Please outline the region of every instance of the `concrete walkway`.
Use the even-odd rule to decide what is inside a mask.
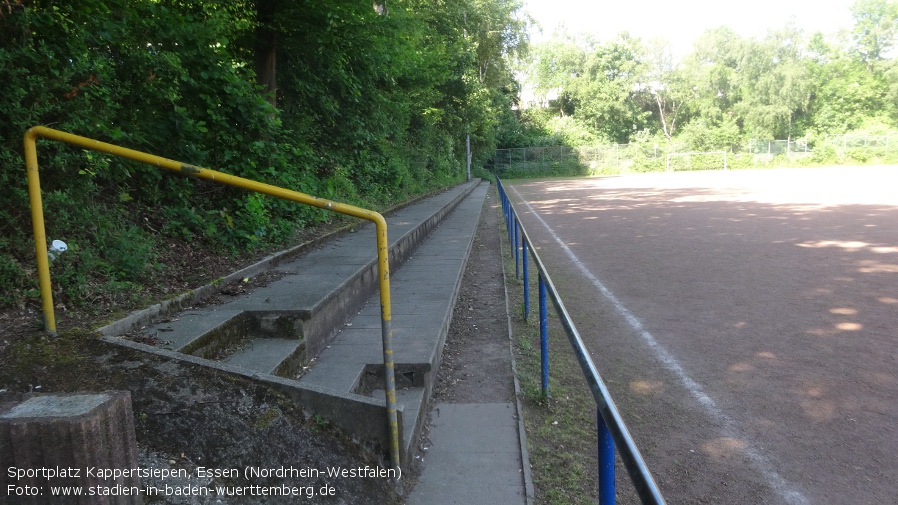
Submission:
[[[495,199],[488,193],[465,272],[458,304],[443,354],[447,357],[440,370],[436,398],[429,415],[429,428],[423,436],[420,466],[422,470],[416,485],[409,494],[409,505],[458,504],[520,505],[532,503],[534,496],[518,397],[520,389],[516,379],[504,290],[499,223]]]
[[[439,403],[432,410],[432,424],[429,434],[432,445],[427,453],[424,470],[415,488],[409,496],[409,505],[443,505],[453,504],[476,505],[521,505],[527,503],[519,431],[518,414],[515,403],[462,404]]]

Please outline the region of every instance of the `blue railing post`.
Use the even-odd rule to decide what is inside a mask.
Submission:
[[[542,388],[543,396],[547,398],[550,396],[549,391],[549,366],[548,343],[548,324],[546,290],[546,285],[542,274],[539,274],[539,307],[540,329],[541,351],[542,381]]]
[[[504,190],[504,186],[503,188],[502,199],[505,220],[506,222],[506,227],[508,223],[509,210],[508,199],[507,195]]]
[[[545,268],[544,264],[530,241],[526,228],[518,221],[511,203],[497,177],[497,184],[502,199],[511,247],[516,248],[518,244],[516,235],[520,236],[520,244],[523,256],[522,261],[524,280],[525,318],[529,318],[529,295],[528,256],[532,254],[538,274],[540,339],[542,367],[542,395],[549,398],[549,374],[547,298],[550,293],[559,317],[559,324],[564,328],[597,404],[599,479],[599,505],[613,505],[616,500],[615,477],[616,444],[620,449],[620,457],[642,503],[648,505],[664,505],[665,501],[659,490],[620,415],[586,348]],[[600,411],[605,411],[608,418],[607,424]],[[511,230],[514,222],[515,230]]]
[[[513,213],[508,197],[503,188],[503,205],[505,222],[506,228],[509,238],[509,242],[511,243],[513,238],[512,234],[511,221]]]
[[[597,407],[598,449],[598,459],[599,463],[598,472],[598,501],[599,505],[613,505],[616,503],[615,478],[615,448],[613,439],[611,433],[604,420],[599,409]]]
[[[513,210],[509,207],[509,213],[507,225],[508,227],[509,243],[511,250],[511,256],[514,257],[515,255],[515,243],[514,220],[515,218]]]
[[[530,296],[529,283],[528,260],[528,243],[526,239],[522,241],[522,248],[523,250],[522,259],[524,291],[524,319],[528,321],[530,314]]]
[[[514,222],[514,250],[515,262],[516,278],[520,278],[520,271],[519,267],[520,259],[520,249],[519,245],[520,241],[520,223],[515,215]]]

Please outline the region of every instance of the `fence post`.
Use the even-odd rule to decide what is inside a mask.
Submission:
[[[528,242],[523,239],[522,244],[523,252],[522,257],[524,292],[524,319],[529,320],[530,310],[529,275],[528,266]]]
[[[471,179],[471,159],[470,136],[470,132],[466,136],[466,156],[467,179],[468,183]]]
[[[548,343],[548,328],[546,285],[542,273],[539,274],[539,306],[541,353],[541,383],[543,396],[547,398],[550,396],[549,391],[549,366]]]
[[[599,408],[596,409],[598,434],[598,456],[599,462],[598,475],[598,487],[599,505],[614,505],[616,501],[615,478],[615,448],[612,436],[602,416]]]

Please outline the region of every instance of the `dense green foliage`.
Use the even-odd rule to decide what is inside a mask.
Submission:
[[[605,172],[613,160],[628,171],[663,170],[665,151],[744,151],[749,139],[807,139],[815,151],[801,160],[760,153],[733,154],[730,165],[889,161],[898,155],[898,148],[859,146],[849,139],[834,143],[826,135],[857,131],[872,135],[893,134],[898,126],[898,1],[857,0],[852,8],[854,28],[837,36],[809,35],[789,24],[760,38],[745,38],[724,27],[705,32],[687,56],[675,56],[663,41],[644,41],[624,34],[607,41],[563,34],[527,53],[527,18],[520,13],[522,0],[393,0],[376,3],[297,0],[84,0],[80,1],[8,0],[0,5],[0,184],[0,305],[23,305],[37,296],[21,138],[29,126],[42,125],[332,199],[378,208],[463,179],[466,135],[470,133],[475,169],[489,161],[497,147],[631,145],[627,152],[582,154],[556,161],[551,170]],[[333,218],[325,212],[174,175],[150,167],[41,140],[39,154],[48,238],[67,240],[71,249],[53,265],[54,285],[69,306],[140,295],[148,280],[166,269],[166,252],[186,243],[234,253],[288,242],[298,229]],[[543,106],[519,107],[515,63],[527,63],[528,78]],[[717,159],[692,157],[692,168]]]
[[[78,1],[10,0],[0,4],[0,177],[0,305],[22,305],[37,295],[21,136],[30,126],[41,125],[324,197],[378,208],[464,178],[465,136],[470,131],[475,164],[482,164],[499,142],[501,124],[515,124],[511,104],[518,94],[508,61],[526,51],[526,29],[517,0],[392,0],[386,3],[265,0],[82,0]],[[163,268],[159,251],[174,240],[189,241],[201,246],[234,252],[286,242],[297,229],[331,217],[320,211],[162,172],[158,169],[42,140],[38,146],[48,238],[66,240],[71,249],[53,265],[53,279],[67,305],[90,304],[111,293],[139,295],[142,285]]]
[[[625,34],[604,42],[585,35],[573,36],[561,31],[551,41],[534,46],[528,80],[535,92],[537,107],[525,110],[522,115],[534,134],[522,142],[501,147],[517,147],[552,144],[581,145],[643,142],[647,139],[672,151],[738,150],[752,139],[766,140],[808,138],[812,145],[822,145],[826,135],[857,131],[880,134],[890,130],[898,135],[898,57],[898,0],[857,0],[852,7],[854,29],[828,37],[818,33],[808,35],[791,23],[760,38],[745,38],[725,27],[709,30],[694,42],[693,52],[681,57],[674,56],[664,41],[644,41]]]

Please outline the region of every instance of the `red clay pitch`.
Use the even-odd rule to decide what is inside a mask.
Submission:
[[[645,174],[598,178],[505,182],[510,196],[618,404],[669,503],[896,503],[898,492],[898,400],[898,166]]]

